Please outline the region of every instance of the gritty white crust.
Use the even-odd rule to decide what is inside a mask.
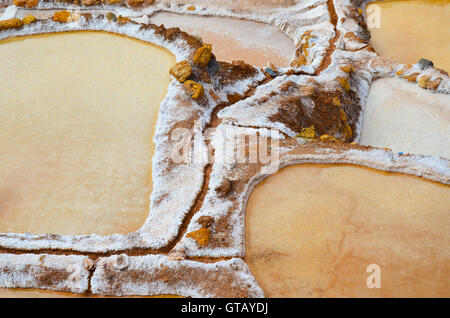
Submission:
[[[12,272],[0,271],[0,288],[36,288],[83,293],[88,290],[89,270],[95,269],[91,281],[91,290],[94,294],[111,295],[147,295],[170,294],[199,297],[221,297],[220,277],[225,274],[229,279],[229,284],[245,291],[249,297],[262,297],[264,294],[242,259],[245,253],[244,239],[246,202],[253,188],[267,176],[259,170],[251,174],[243,190],[236,194],[232,199],[219,197],[215,189],[226,179],[238,179],[245,169],[237,170],[231,165],[214,163],[210,175],[209,186],[202,206],[190,221],[186,233],[200,229],[199,219],[202,215],[217,218],[229,215],[230,225],[225,246],[201,247],[191,238],[182,237],[172,252],[182,257],[232,258],[228,260],[210,263],[200,260],[176,260],[166,255],[127,256],[115,255],[99,259],[96,265],[88,256],[35,254],[0,254],[0,269],[11,268]],[[165,1],[156,1],[154,5],[136,10],[125,5],[81,7],[53,1],[40,2],[37,10],[59,10],[64,9],[101,14],[109,10],[137,21],[147,21],[149,15],[160,11],[194,15],[230,17],[269,23],[280,28],[298,45],[303,33],[310,31],[312,35],[307,66],[278,68],[279,75],[294,70],[298,75],[283,75],[257,88],[252,96],[226,108],[218,114],[223,123],[217,129],[233,126],[245,128],[247,133],[266,135],[269,128],[280,132],[272,137],[282,140],[297,134],[281,122],[273,122],[267,119],[277,111],[276,97],[269,95],[278,92],[281,85],[289,80],[302,86],[312,79],[330,89],[339,88],[335,78],[348,76],[340,70],[340,65],[353,64],[356,70],[349,79],[351,88],[356,92],[362,110],[357,117],[355,142],[359,138],[364,107],[371,82],[376,78],[396,76],[395,72],[406,67],[380,56],[370,49],[366,29],[359,24],[355,4],[364,10],[369,1],[332,0],[338,21],[336,27],[331,23],[327,0],[306,0],[286,8],[239,11],[214,5],[196,5],[196,10],[188,11],[189,3],[175,5]],[[206,151],[202,132],[211,119],[213,110],[218,104],[227,100],[227,94],[234,93],[242,94],[265,77],[260,70],[255,76],[218,90],[205,83],[207,105],[200,105],[189,99],[176,81],[170,83],[167,95],[161,103],[154,140],[156,148],[153,160],[153,190],[150,216],[139,231],[130,234],[69,236],[18,234],[0,234],[0,247],[19,250],[59,250],[98,253],[125,251],[137,248],[162,249],[175,238],[182,222],[201,190],[206,164],[176,165],[167,174],[165,161],[170,154],[171,143],[168,134],[175,124],[191,119],[195,114],[201,118],[196,142],[203,145],[202,152]],[[399,156],[383,149],[369,149],[356,146],[344,149],[323,145],[311,148],[300,145],[281,149],[280,167],[303,163],[341,163],[361,165],[381,170],[415,175],[446,184],[450,184],[450,165],[447,159],[422,156]],[[184,41],[170,42],[156,35],[150,30],[140,30],[138,25],[119,26],[106,20],[87,21],[83,18],[78,22],[63,24],[54,22],[38,23],[16,30],[0,31],[0,39],[18,35],[81,30],[101,30],[126,35],[166,48],[176,56],[178,62],[194,53]],[[417,73],[443,79],[437,88],[436,93],[450,93],[450,79],[442,71],[432,68],[422,71],[415,65],[403,75]],[[71,268],[73,272],[70,278],[57,280],[48,286],[36,277],[53,271],[61,272]],[[158,274],[161,267],[183,272],[186,276],[175,282],[163,279]],[[334,47],[329,67],[316,74],[324,60],[324,56],[334,37]],[[269,96],[273,101],[249,115],[249,110],[259,98]],[[159,278],[136,281],[131,275],[137,268]],[[203,283],[189,284],[189,278],[196,276],[200,271],[205,279]],[[123,279],[114,282],[109,277],[111,271]],[[363,41],[344,36],[351,31]],[[11,5],[12,0],[0,0],[0,5]],[[16,9],[8,11],[13,15],[17,13]],[[211,91],[219,98],[214,101]]]
[[[36,288],[77,293],[85,293],[88,289],[89,277],[89,273],[85,266],[89,263],[89,258],[84,256],[72,255],[27,254],[16,255],[12,254],[1,254],[0,261],[0,288]]]

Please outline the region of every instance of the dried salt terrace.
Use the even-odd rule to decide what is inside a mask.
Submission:
[[[182,296],[187,297],[449,297],[450,189],[450,80],[443,68],[448,65],[448,42],[440,36],[450,29],[437,23],[427,39],[435,48],[420,52],[421,61],[393,55],[382,38],[392,36],[395,24],[381,30],[368,29],[374,5],[389,6],[392,2],[356,0],[215,1],[89,0],[60,2],[31,0],[0,1],[0,90],[2,131],[0,135],[0,297]],[[382,271],[382,288],[366,287],[369,264],[378,264]],[[449,22],[449,1],[428,1],[428,6],[439,6],[443,24]],[[244,155],[248,162],[232,159]],[[254,153],[259,160],[248,159]]]

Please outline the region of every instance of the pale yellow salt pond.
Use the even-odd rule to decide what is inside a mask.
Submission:
[[[430,155],[450,158],[450,94],[437,94],[401,79],[393,78],[383,78],[372,82],[364,110],[360,140],[360,144],[390,148],[395,152]]]
[[[151,161],[153,150],[152,136],[160,102],[165,95],[171,79],[168,72],[176,60],[168,51],[130,38],[99,32],[78,32],[36,36],[0,41],[0,127],[0,232],[69,234],[73,235],[96,233],[101,235],[133,232],[141,227],[149,213],[149,197],[152,189],[151,178]]]
[[[191,34],[200,36],[204,42],[213,44],[213,52],[218,60],[230,62],[234,60],[242,60],[250,64],[261,67],[266,66],[268,62],[281,67],[289,65],[295,51],[295,46],[293,41],[277,27],[268,24],[252,21],[229,18],[180,15],[171,13],[158,13],[150,17],[150,22],[157,25],[164,24],[165,28],[174,27],[178,27],[182,30]]]
[[[450,72],[450,0],[410,0],[408,1],[392,1],[376,2],[369,5],[366,11],[368,18],[368,25],[372,37],[371,42],[375,50],[380,54],[391,58],[400,63],[409,64],[414,64],[421,58],[426,58],[432,60],[436,66]]]
[[[307,164],[290,166],[271,176],[253,190],[249,199],[246,211],[246,262],[268,297],[450,297],[450,187],[411,176],[386,173],[357,166],[343,165],[319,165]],[[370,264],[380,265],[380,288],[368,288],[367,280],[373,271],[368,273],[367,269]]]

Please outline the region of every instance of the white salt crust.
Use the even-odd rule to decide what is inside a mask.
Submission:
[[[331,23],[326,0],[301,1],[287,8],[267,8],[252,12],[243,12],[213,5],[196,5],[194,12],[186,9],[191,4],[173,5],[159,1],[151,7],[136,11],[126,6],[101,6],[82,7],[82,11],[110,11],[132,18],[136,21],[146,21],[145,17],[156,12],[166,12],[245,19],[268,23],[278,27],[298,44],[303,33],[311,30],[308,64],[297,68],[281,68],[277,71],[281,76],[257,88],[252,96],[226,108],[218,114],[223,123],[216,129],[224,129],[231,126],[244,128],[246,134],[259,134],[281,140],[298,135],[283,123],[270,121],[269,117],[277,111],[276,101],[255,109],[254,105],[260,98],[269,96],[274,101],[281,85],[289,80],[302,86],[311,79],[331,90],[339,89],[336,77],[348,77],[351,89],[355,91],[362,109],[356,118],[355,142],[359,139],[364,108],[371,82],[376,78],[396,76],[395,72],[405,67],[380,56],[369,49],[364,27],[356,22],[359,18],[352,0],[333,0],[338,22],[335,28]],[[218,90],[211,84],[204,85],[208,102],[206,107],[189,100],[178,82],[173,81],[169,86],[167,95],[161,103],[154,140],[156,148],[153,160],[153,187],[151,212],[144,226],[134,234],[102,236],[95,235],[69,236],[18,234],[0,234],[0,247],[24,250],[54,249],[95,253],[124,251],[134,248],[160,249],[168,245],[177,235],[181,224],[200,192],[203,183],[206,164],[176,165],[167,173],[165,163],[174,144],[168,137],[168,133],[176,123],[199,116],[200,122],[196,129],[194,144],[201,145],[200,150],[205,156],[206,146],[202,132],[210,120],[216,105],[227,100],[226,95],[232,92],[242,94],[265,78],[260,69],[255,76]],[[151,274],[156,274],[161,265],[174,269],[187,269],[193,273],[203,269],[211,278],[234,269],[233,284],[239,286],[250,285],[247,289],[250,296],[261,297],[263,293],[241,258],[245,255],[244,223],[246,202],[255,185],[266,177],[260,170],[249,178],[244,190],[235,195],[236,205],[228,198],[220,198],[215,189],[227,179],[238,180],[247,168],[215,162],[210,173],[209,186],[202,206],[189,223],[186,233],[200,229],[198,220],[202,215],[215,218],[228,217],[230,226],[224,246],[201,247],[191,238],[183,237],[172,252],[187,256],[224,257],[234,259],[213,263],[208,263],[184,260],[174,261],[163,255],[151,255],[135,257],[115,256],[100,259],[91,281],[93,293],[119,295],[142,295],[173,294],[202,297],[221,296],[209,285],[193,285],[183,278],[172,285],[167,282],[150,280],[135,282],[129,278],[115,283],[105,278],[105,270],[126,273],[140,268]],[[355,164],[382,170],[415,175],[450,185],[450,164],[448,160],[426,156],[400,156],[382,149],[362,149],[357,146],[346,150],[320,145],[303,153],[301,144],[292,148],[280,148],[281,158],[280,167],[302,163],[340,163]],[[36,263],[42,255],[26,254],[20,255],[0,254],[0,268],[10,266],[15,274],[0,274],[0,287],[45,288],[83,293],[88,289],[83,277],[88,273],[80,269],[81,275],[77,284],[64,281],[51,288],[40,284],[26,265],[31,263],[44,273],[49,268],[57,269],[70,259],[77,264],[89,258],[82,256],[49,255],[46,265]],[[83,17],[79,22],[64,24],[50,22],[33,24],[20,29],[0,32],[0,40],[11,36],[77,30],[100,30],[127,35],[169,49],[179,62],[193,53],[183,41],[170,43],[155,35],[152,30],[139,30],[139,25],[119,26],[106,20],[85,21]],[[442,79],[435,93],[450,93],[450,81],[448,76],[433,68],[422,71],[416,65],[404,75],[416,73]],[[71,9],[80,12],[80,7],[57,2],[41,2],[38,9]],[[324,55],[337,31],[339,35],[335,40],[330,66],[316,74],[324,60]],[[356,72],[349,75],[340,70],[340,65],[353,64]],[[11,7],[6,10],[8,18],[17,15],[17,8]],[[352,31],[362,42],[343,35]],[[370,0],[361,0],[363,12]],[[11,4],[11,0],[0,0],[0,4]],[[216,102],[211,94],[211,90],[220,98]],[[282,75],[293,70],[299,75]],[[274,129],[278,132],[271,135],[268,129]],[[177,107],[185,102],[188,107]],[[214,137],[211,144],[218,144]]]
[[[241,19],[266,23],[276,26],[288,36],[297,44],[302,34],[309,29],[314,37],[310,43],[315,45],[309,49],[308,61],[311,62],[306,66],[302,66],[298,69],[306,73],[313,73],[315,68],[321,64],[325,52],[329,45],[329,40],[335,35],[333,26],[330,22],[326,0],[305,0],[289,7],[258,10],[253,12],[242,12],[215,5],[196,5],[194,10],[186,10],[192,4],[174,3],[163,1],[156,1],[150,7],[134,9],[125,3],[120,6],[116,5],[108,5],[102,4],[90,6],[79,6],[62,2],[45,1],[40,1],[37,7],[32,9],[83,11],[86,10],[91,11],[95,10],[110,11],[123,16],[135,18],[135,22],[146,17],[158,12],[166,12],[202,16],[212,16]],[[4,0],[4,3],[11,5],[12,1]]]
[[[0,288],[36,288],[77,293],[85,293],[88,289],[89,277],[89,273],[85,266],[90,263],[89,258],[84,256],[72,255],[26,254],[17,255],[13,254],[1,254],[0,259]]]
[[[239,291],[244,290],[249,292],[248,297],[264,297],[264,293],[250,272],[248,266],[242,259],[238,258],[210,263],[204,263],[188,260],[172,260],[164,255],[152,255],[132,257],[122,255],[99,259],[91,281],[92,290],[93,294],[124,296],[139,295],[172,295],[196,297],[240,297]],[[149,276],[144,280],[137,281],[134,277],[139,274]],[[230,286],[232,290],[226,291],[222,284],[226,281],[233,282],[233,285],[227,282],[226,286]]]

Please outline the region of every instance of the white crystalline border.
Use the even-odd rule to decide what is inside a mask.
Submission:
[[[315,45],[309,48],[309,53],[311,64],[307,66],[302,66],[298,68],[284,68],[279,70],[286,71],[293,69],[299,70],[310,74],[314,73],[314,69],[321,65],[326,50],[329,46],[329,41],[335,34],[333,25],[331,24],[326,0],[312,0],[300,1],[295,5],[284,8],[279,8],[269,9],[259,12],[240,12],[226,8],[214,6],[200,5],[196,5],[196,10],[187,10],[192,4],[174,4],[164,1],[157,1],[152,5],[148,7],[134,9],[126,4],[120,6],[102,4],[91,6],[81,6],[60,2],[44,2],[41,0],[35,9],[69,10],[78,11],[95,10],[110,11],[122,16],[133,17],[137,21],[158,12],[166,12],[189,15],[206,16],[212,16],[241,19],[266,23],[277,27],[289,37],[297,44],[304,32],[310,30],[314,38],[310,41]],[[13,1],[5,1],[10,5]],[[292,52],[294,58],[296,52]]]
[[[445,184],[450,184],[450,160],[429,156],[403,156],[381,149],[362,150],[358,148],[346,150],[338,150],[326,147],[317,149],[310,153],[295,154],[295,150],[282,149],[279,169],[290,165],[307,163],[326,164],[353,164],[368,167],[387,172],[399,172],[405,174],[414,175]],[[235,199],[238,203],[238,207],[233,210],[229,218],[231,240],[232,244],[226,247],[217,247],[213,248],[199,247],[195,240],[185,236],[177,245],[175,249],[184,252],[187,256],[194,257],[204,256],[215,257],[245,257],[245,211],[248,198],[256,185],[265,179],[269,175],[256,173],[245,186],[245,190],[239,193]],[[231,207],[227,199],[218,198],[214,189],[223,182],[224,178],[235,175],[235,179],[239,179],[239,173],[233,171],[234,165],[215,165],[210,176],[210,189],[205,198],[203,207],[194,217],[188,227],[187,233],[198,230],[201,226],[197,221],[202,216],[211,216],[216,220],[226,217]]]
[[[24,254],[20,255],[10,254],[2,254],[0,258],[0,288],[34,288],[47,289],[77,293],[85,293],[88,289],[89,272],[85,268],[85,263],[88,259],[88,257],[72,255],[68,256],[62,255],[36,254]],[[47,275],[55,271],[63,273],[68,273],[67,279],[58,279],[58,275],[52,275],[51,280],[51,285],[46,286],[43,282],[40,282],[35,278],[40,275]]]
[[[209,121],[213,110],[216,105],[208,92],[214,88],[209,84],[204,85],[209,106],[201,106],[187,96],[178,82],[172,81],[168,88],[167,94],[161,103],[154,136],[155,150],[152,162],[153,166],[153,178],[154,190],[151,196],[152,205],[149,217],[141,229],[134,233],[126,234],[115,234],[107,236],[100,236],[95,234],[74,236],[62,235],[41,235],[6,233],[0,235],[0,247],[27,250],[52,249],[59,249],[86,252],[103,252],[118,251],[133,248],[159,249],[165,246],[176,237],[180,226],[186,214],[194,202],[203,182],[206,163],[191,165],[176,165],[169,173],[165,171],[167,167],[166,163],[171,154],[167,135],[175,123],[185,120],[189,120],[194,116],[200,116],[201,128]],[[164,47],[176,56],[177,61],[187,59],[193,50],[181,39],[171,43],[156,35],[152,29],[144,30],[139,30],[140,24],[127,24],[120,26],[114,23],[108,23],[107,19],[99,20],[95,19],[87,21],[83,17],[78,21],[65,24],[51,21],[34,23],[17,30],[8,30],[0,33],[0,40],[12,36],[28,35],[42,33],[87,30],[99,30],[122,34]],[[233,92],[242,94],[265,76],[259,70],[254,77],[239,81],[216,92],[219,97],[219,101],[226,99],[226,93]],[[180,101],[188,102],[188,106],[179,106]],[[156,206],[155,201],[161,201]]]
[[[223,294],[222,287],[224,283],[232,288],[235,293],[234,297],[239,297],[238,290],[246,290],[249,297],[264,297],[264,294],[247,266],[242,259],[238,258],[210,263],[199,262],[188,260],[173,260],[163,255],[149,255],[145,256],[127,257],[118,265],[116,256],[99,259],[91,281],[92,290],[93,294],[122,296],[139,295],[174,295],[190,297],[220,297],[229,296]],[[174,280],[172,276],[165,281],[160,278],[162,271],[173,272],[178,272]],[[150,278],[137,281],[132,271],[143,272]],[[231,281],[225,279],[224,275],[231,276]]]
[[[154,190],[152,194],[152,212],[144,225],[138,232],[125,235],[118,234],[107,236],[90,235],[78,236],[63,236],[20,234],[0,234],[0,246],[28,250],[39,249],[69,249],[88,252],[97,252],[118,251],[133,247],[161,248],[177,235],[178,228],[200,190],[203,180],[205,164],[177,166],[168,174],[164,173],[164,160],[168,158],[166,151],[156,147],[153,163],[153,174]],[[170,43],[155,35],[152,30],[139,30],[140,25],[129,24],[122,26],[103,20],[86,21],[82,17],[80,21],[64,24],[55,22],[39,23],[26,26],[19,30],[10,30],[1,32],[0,37],[4,38],[15,35],[26,35],[38,33],[83,30],[102,30],[131,36],[164,47],[173,53],[178,61],[185,59],[192,53],[187,45],[181,39],[174,43]],[[168,89],[168,94],[161,104],[155,136],[155,145],[168,143],[167,133],[176,122],[187,119],[193,114],[200,114],[203,127],[208,122],[215,104],[208,92],[211,87],[205,84],[206,93],[210,106],[203,108],[194,102],[190,107],[182,108],[176,107],[176,98],[183,94],[180,84],[172,82]],[[236,120],[225,120],[237,126],[247,126],[276,129],[291,137],[296,134],[281,123],[273,123],[267,120],[270,110],[259,109],[258,113],[248,117],[249,104],[274,89],[286,79],[286,76],[281,76],[268,83],[257,88],[255,95],[222,111],[219,117],[232,119],[241,116],[242,121]],[[313,79],[324,83],[330,82],[343,73],[338,69],[339,61],[377,58],[376,54],[363,50],[356,52],[337,50],[332,55],[333,65]],[[383,70],[369,68],[370,72],[357,69],[357,79],[351,83],[352,87],[356,86],[362,105],[364,105],[373,75],[380,76]],[[255,77],[238,82],[216,93],[221,101],[226,100],[226,94],[236,92],[243,93],[253,84],[265,76],[259,71]],[[302,85],[308,76],[292,76],[288,78]],[[448,76],[438,88],[448,87]],[[361,126],[357,124],[357,141]],[[154,202],[168,196],[156,206]],[[430,69],[425,72],[434,73],[435,69]],[[298,15],[301,16],[306,2]],[[209,10],[201,10],[206,15]],[[190,180],[181,183],[177,180]],[[339,4],[336,10],[339,15]],[[312,0],[309,4],[317,3]]]

